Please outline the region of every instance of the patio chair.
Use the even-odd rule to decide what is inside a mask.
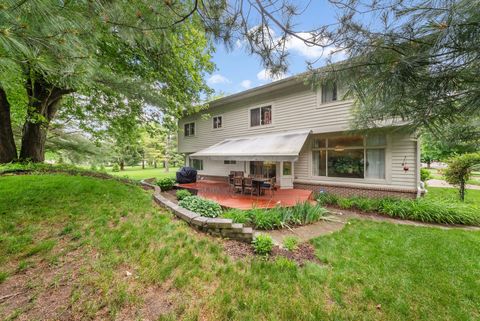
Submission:
[[[234,173],[235,177],[244,177],[244,172],[242,171],[235,171]]]
[[[241,193],[243,192],[243,178],[241,177],[234,177],[234,192],[238,192],[237,191]]]
[[[276,177],[272,177],[269,181],[264,182],[261,187],[261,190],[270,190],[271,192],[271,196],[273,196],[276,188]]]
[[[243,181],[243,193],[245,194],[250,193],[251,197],[255,191],[255,187],[253,185],[253,180],[250,176],[249,178],[244,178]]]
[[[228,181],[229,187],[233,192],[234,188],[234,182],[235,172],[233,171],[232,170],[228,176]]]

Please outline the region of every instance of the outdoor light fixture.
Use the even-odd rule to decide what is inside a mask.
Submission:
[[[345,149],[341,146],[335,146],[334,151],[339,152],[345,151],[343,150]]]

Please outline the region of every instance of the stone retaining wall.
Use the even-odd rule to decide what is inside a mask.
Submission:
[[[249,243],[253,240],[253,229],[249,227],[244,227],[243,224],[235,223],[231,219],[219,218],[212,218],[204,217],[184,208],[162,196],[160,187],[156,185],[151,184],[152,180],[143,180],[141,183],[144,188],[154,190],[153,199],[157,205],[165,208],[173,213],[178,217],[197,229],[214,236],[223,237]]]

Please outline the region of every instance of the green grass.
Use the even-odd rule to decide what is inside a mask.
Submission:
[[[428,192],[425,197],[428,199],[432,199],[447,200],[448,202],[461,204],[462,203],[459,198],[459,193],[457,189],[449,188],[431,187],[427,187]],[[467,189],[464,204],[475,206],[480,209],[480,190]]]
[[[141,166],[133,166],[129,167],[125,167],[124,171],[113,172],[111,167],[107,167],[106,169],[109,174],[120,177],[124,177],[137,180],[156,177],[154,178],[160,179],[165,177],[169,177],[174,178],[176,171],[180,168],[169,168],[169,172],[165,172],[165,168],[148,168],[142,169]]]
[[[475,172],[475,170],[472,174],[471,178],[468,182],[467,180],[467,184],[480,186],[480,172]],[[437,169],[435,169],[431,168],[433,169],[428,169],[430,172],[432,180],[433,179],[445,180],[445,178],[442,173]]]
[[[301,267],[284,258],[268,261],[262,258],[236,261],[227,256],[222,247],[222,241],[193,231],[183,222],[171,220],[170,215],[152,206],[150,194],[135,186],[123,184],[113,180],[101,180],[89,177],[57,175],[0,176],[0,291],[23,278],[31,278],[21,290],[32,294],[30,300],[7,313],[6,306],[22,300],[8,300],[0,302],[0,320],[17,315],[22,319],[42,319],[32,313],[46,295],[69,285],[68,295],[61,300],[52,301],[56,307],[64,305],[78,319],[143,319],[142,308],[158,302],[170,302],[161,306],[173,306],[162,316],[157,315],[150,318],[161,320],[478,320],[480,316],[480,231],[444,230],[354,220],[341,231],[312,241],[322,265],[311,263]],[[49,312],[61,313],[61,308],[57,310],[50,304]],[[52,319],[68,318],[68,314],[52,316]],[[127,278],[124,271],[130,271],[133,275]],[[52,278],[52,271],[58,271],[58,276]]]

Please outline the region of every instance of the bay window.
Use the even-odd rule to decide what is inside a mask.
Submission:
[[[384,135],[369,135],[367,136],[341,136],[328,138],[318,137],[314,138],[312,144],[312,175],[317,176],[349,178],[385,179],[385,157],[386,139]]]

